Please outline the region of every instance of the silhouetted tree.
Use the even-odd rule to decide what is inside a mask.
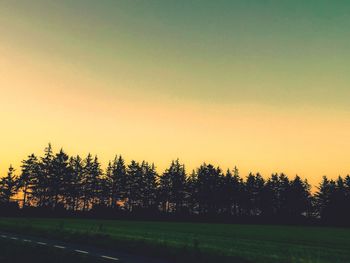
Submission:
[[[343,209],[344,209],[345,213],[344,219],[347,223],[348,222],[350,221],[350,176],[348,175],[347,175],[344,180],[345,198],[345,205]]]
[[[158,177],[154,164],[150,165],[146,162],[142,162],[141,169],[142,169],[143,183],[141,190],[142,190],[142,205],[144,209],[149,209],[152,211],[154,210],[156,206],[157,196],[157,175]]]
[[[308,181],[302,181],[299,176],[297,176],[290,182],[290,186],[287,194],[288,194],[287,198],[288,214],[290,217],[294,218],[302,216],[306,216],[309,215],[310,203],[310,185],[306,182]]]
[[[127,175],[126,190],[126,205],[128,210],[133,211],[136,207],[136,209],[141,207],[142,205],[142,186],[143,181],[142,180],[143,178],[142,169],[139,163],[133,160],[132,160],[130,164],[128,166],[126,171]]]
[[[244,205],[246,210],[246,214],[249,215],[253,216],[260,215],[262,211],[262,194],[265,182],[261,175],[258,173],[255,175],[251,173],[250,173],[247,178],[245,183],[244,192],[244,197],[245,203]]]
[[[125,162],[121,155],[120,156],[116,156],[112,164],[111,162],[110,162],[107,168],[106,174],[108,187],[110,192],[110,207],[115,208],[117,204],[118,201],[124,201],[122,200],[126,197],[127,189],[127,178]]]
[[[223,186],[223,176],[221,172],[220,168],[215,168],[213,165],[209,164],[208,165],[204,163],[199,168],[197,171],[198,183],[198,192],[199,214],[208,214],[213,215],[219,212],[219,206],[221,206],[218,201],[219,196],[218,195],[219,191],[223,189],[222,184]]]
[[[177,160],[173,161],[160,177],[154,165],[144,161],[140,163],[133,160],[126,166],[124,159],[120,156],[116,156],[113,161],[109,162],[104,174],[97,156],[89,154],[83,161],[80,156],[70,157],[62,149],[55,154],[49,143],[42,157],[37,157],[33,154],[22,161],[20,177],[16,178],[12,165],[9,169],[7,176],[0,179],[0,200],[2,211],[17,211],[19,203],[13,201],[15,197],[20,198],[24,208],[29,206],[41,208],[40,212],[49,212],[49,209],[59,211],[94,211],[95,216],[100,211],[110,211],[98,209],[108,207],[114,209],[118,207],[134,215],[157,215],[157,211],[178,215],[183,214],[196,215],[202,218],[213,218],[218,216],[228,218],[234,217],[262,219],[266,222],[282,221],[289,222],[303,222],[304,218],[322,219],[325,223],[340,224],[348,224],[350,217],[350,175],[344,178],[339,176],[336,180],[330,180],[324,177],[315,194],[311,194],[308,182],[296,176],[291,180],[284,174],[273,174],[266,180],[258,173],[250,173],[245,180],[241,178],[237,167],[224,173],[219,167],[204,163],[187,177],[184,165]]]
[[[243,200],[242,201],[243,197],[242,194],[244,191],[244,184],[242,178],[240,178],[239,171],[236,165],[233,169],[232,176],[227,178],[228,188],[228,197],[230,201],[231,205],[230,204],[231,212],[230,214],[232,214],[235,216],[239,215],[241,210],[240,207]]]
[[[83,170],[84,170],[82,158],[78,155],[75,157],[70,157],[69,162],[70,176],[65,183],[65,192],[66,196],[67,208],[70,210],[77,211],[81,204],[81,202],[80,202],[83,197]]]
[[[177,213],[181,212],[184,205],[185,198],[186,176],[185,168],[183,164],[180,164],[178,159],[171,163],[170,167],[165,171],[160,179],[160,189],[162,201],[167,206],[166,211],[169,211],[169,209],[173,212]]]
[[[95,178],[94,169],[93,159],[91,154],[89,153],[87,157],[84,159],[83,164],[81,183],[82,187],[81,186],[82,200],[82,207],[83,211],[86,211],[90,206],[95,195],[96,190],[97,178]]]
[[[332,197],[335,191],[335,187],[336,187],[334,180],[330,180],[325,176],[324,175],[323,179],[318,188],[318,192],[316,194],[316,199],[317,209],[318,214],[321,218],[326,219],[328,220],[331,215],[331,204],[333,197]]]
[[[349,204],[347,203],[349,196],[348,197],[349,191],[348,185],[349,183],[349,179],[347,176],[344,181],[342,177],[338,177],[337,181],[329,180],[324,176],[316,194],[317,207],[318,211],[318,215],[324,220],[331,223],[342,224],[346,223],[349,215],[348,208]]]
[[[68,193],[67,194],[68,187],[71,183],[72,173],[71,167],[69,165],[69,156],[61,149],[54,157],[52,161],[52,173],[49,181],[49,185],[50,193],[53,197],[53,203],[51,207],[56,208],[61,201],[61,208],[67,202],[66,198]]]
[[[16,176],[14,174],[14,169],[11,164],[10,166],[6,177],[1,178],[0,183],[0,202],[8,204],[10,203],[12,197],[17,193],[18,187],[18,180]]]
[[[103,174],[103,172],[101,168],[101,165],[99,161],[97,156],[95,156],[94,159],[92,169],[92,181],[91,185],[92,195],[92,204],[94,205],[103,203],[102,197],[103,197],[104,178],[102,178]]]
[[[48,207],[52,208],[54,201],[53,201],[55,193],[56,187],[53,183],[55,181],[54,177],[55,175],[53,169],[53,161],[54,157],[51,144],[49,144],[45,149],[45,153],[41,160],[39,164],[39,172],[37,180],[37,185],[35,193],[38,199],[38,205],[42,207]]]
[[[264,218],[268,219],[273,217],[276,211],[275,210],[275,206],[277,202],[276,199],[276,195],[274,186],[274,182],[270,178],[265,184],[263,187],[260,198],[261,200],[261,214]]]
[[[34,201],[35,203],[35,199],[37,196],[37,192],[39,192],[38,187],[40,172],[40,165],[37,157],[33,154],[31,154],[26,160],[22,161],[22,172],[19,179],[19,186],[23,193],[23,207],[26,207],[33,204]]]
[[[191,214],[197,214],[198,212],[198,178],[196,172],[193,170],[190,176],[186,178],[185,193],[185,199],[188,211]]]

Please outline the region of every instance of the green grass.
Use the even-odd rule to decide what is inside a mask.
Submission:
[[[0,262],[3,263],[48,263],[46,262],[55,263],[92,263],[105,262],[93,257],[77,255],[77,254],[71,252],[67,252],[53,248],[41,246],[38,246],[18,241],[0,239]]]
[[[181,223],[159,222],[147,222],[104,220],[58,219],[24,219],[14,218],[8,219],[2,218],[0,222],[0,230],[15,231],[55,238],[78,241],[102,246],[127,250],[134,253],[149,254],[171,258],[179,262],[190,262],[199,257],[202,262],[287,262],[295,263],[300,262],[316,263],[331,262],[350,262],[350,229],[318,227],[248,225]]]

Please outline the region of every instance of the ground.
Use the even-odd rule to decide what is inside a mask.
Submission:
[[[101,263],[105,261],[94,258],[82,255],[76,253],[68,252],[48,247],[38,245],[28,244],[23,244],[22,242],[3,239],[0,239],[0,263],[7,263],[46,263],[48,262],[53,263],[63,263],[61,262],[70,263]]]
[[[105,248],[122,250],[131,253],[146,255],[179,262],[191,262],[195,258],[200,258],[202,262],[259,262],[306,262],[310,263],[337,262],[350,262],[350,229],[344,228],[316,227],[288,226],[255,225],[215,224],[191,223],[154,222],[110,220],[66,219],[37,219],[15,218],[1,218],[0,223],[0,230],[40,236],[53,239],[78,242]]]

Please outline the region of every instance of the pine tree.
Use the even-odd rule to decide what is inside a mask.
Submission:
[[[106,184],[108,192],[108,197],[109,207],[113,207],[115,206],[114,203],[115,203],[114,198],[115,200],[116,185],[115,180],[113,176],[113,167],[111,161],[109,161],[105,172],[106,180]]]
[[[18,180],[16,176],[14,174],[14,169],[11,164],[10,166],[6,177],[1,178],[0,183],[0,202],[3,203],[8,204],[11,202],[11,198],[17,193],[18,187]]]
[[[343,209],[345,212],[344,220],[348,221],[349,223],[350,219],[350,175],[347,175],[344,180],[345,198],[345,207],[344,205]]]
[[[94,159],[92,167],[92,171],[91,175],[92,175],[91,179],[91,183],[90,187],[92,195],[92,201],[93,205],[100,204],[101,204],[101,200],[103,203],[102,196],[103,198],[104,181],[102,175],[103,177],[103,172],[101,168],[101,164],[100,164],[97,156],[95,156]]]
[[[292,218],[299,217],[303,215],[306,216],[310,205],[310,187],[307,181],[302,181],[300,177],[296,176],[290,183],[290,187],[288,193],[287,202],[289,211],[288,213]]]
[[[317,206],[318,214],[321,218],[328,220],[332,215],[331,216],[332,211],[331,206],[334,193],[336,188],[336,183],[332,180],[327,180],[329,179],[325,176],[324,176],[322,181],[319,186],[315,198],[316,196],[316,202]]]
[[[40,174],[40,168],[38,158],[33,154],[31,154],[26,160],[22,161],[22,172],[19,179],[19,185],[22,190],[23,194],[23,207],[26,207],[30,205],[35,204],[35,199],[38,195],[37,194],[38,189],[37,188]]]
[[[188,210],[188,212],[192,214],[196,214],[198,211],[198,180],[196,172],[193,170],[191,174],[186,180],[186,186],[185,188],[186,196],[185,198]]]
[[[45,153],[44,157],[41,158],[40,166],[40,170],[38,178],[36,193],[38,196],[39,206],[48,207],[52,208],[54,203],[54,192],[53,188],[56,187],[52,184],[52,180],[54,176],[53,169],[53,161],[54,157],[51,144],[48,144],[48,147],[45,148]]]
[[[171,181],[170,174],[165,171],[159,179],[158,198],[158,199],[161,203],[162,211],[166,213],[168,213],[170,209],[169,210],[169,205],[171,198]]]
[[[110,193],[110,206],[113,208],[117,207],[116,206],[118,201],[123,201],[126,195],[127,189],[127,179],[126,168],[124,160],[120,154],[120,157],[116,156],[112,164],[111,162],[110,162],[107,168],[106,174],[108,186]]]
[[[178,159],[171,163],[170,167],[165,171],[160,179],[160,188],[162,198],[164,203],[165,201],[168,211],[170,208],[171,212],[180,213],[183,208],[185,199],[186,174],[184,165],[180,163]]]
[[[81,182],[82,188],[81,186],[82,200],[82,210],[85,211],[88,209],[93,197],[93,188],[94,190],[93,182],[94,184],[93,175],[93,162],[92,155],[89,153],[87,157],[84,159],[83,164],[82,175]]]
[[[238,169],[236,165],[233,169],[233,175],[229,182],[230,184],[230,197],[232,200],[233,208],[232,206],[234,216],[240,215],[241,207],[244,189],[244,186],[242,178],[240,177]]]
[[[220,198],[218,194],[222,189],[223,176],[219,167],[215,168],[213,165],[209,164],[205,164],[201,165],[197,171],[198,181],[198,190],[199,212],[202,214],[208,214],[213,215],[219,212],[220,202]]]
[[[72,210],[75,211],[80,207],[80,201],[82,198],[82,194],[83,186],[82,188],[83,170],[83,161],[79,155],[75,156],[77,157],[71,157],[69,161],[70,173],[70,177],[69,181],[65,183],[66,195],[68,196],[67,201],[67,207]]]
[[[142,190],[143,184],[142,179],[143,179],[141,167],[139,163],[133,160],[132,160],[130,164],[128,165],[127,170],[126,197],[126,205],[127,209],[131,212],[136,209],[142,207]]]
[[[248,215],[250,215],[255,216],[260,214],[262,209],[261,204],[262,203],[261,199],[261,195],[263,190],[264,184],[264,180],[258,172],[256,175],[250,173],[247,178],[245,185],[245,201],[246,211]]]
[[[141,168],[142,170],[143,183],[142,192],[142,203],[143,209],[154,210],[155,206],[156,206],[157,182],[156,180],[158,176],[156,170],[155,166],[154,164],[150,165],[146,162],[142,162]]]
[[[49,183],[50,193],[53,197],[53,203],[52,205],[55,209],[61,201],[61,207],[63,207],[68,199],[67,196],[68,192],[67,186],[69,186],[72,174],[69,164],[69,156],[61,149],[54,157],[52,161],[52,173],[49,179]]]

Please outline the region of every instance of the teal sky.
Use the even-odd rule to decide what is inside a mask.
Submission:
[[[109,85],[114,92],[126,92],[203,103],[226,104],[239,103],[254,103],[282,107],[304,106],[348,108],[350,76],[349,72],[350,64],[350,1],[262,1],[116,1],[112,0],[94,1],[85,0],[67,1],[44,1],[1,1],[2,34],[9,44],[23,47],[32,53],[48,57],[53,60],[60,60],[89,72],[110,83],[126,79],[130,83],[130,87],[117,88]]]

